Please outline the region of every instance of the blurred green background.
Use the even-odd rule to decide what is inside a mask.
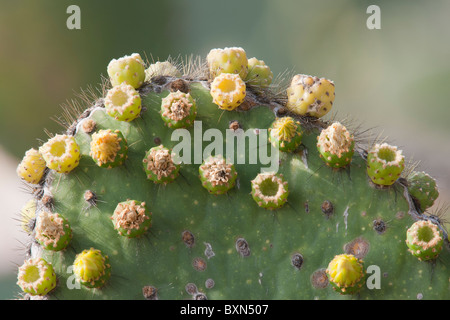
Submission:
[[[106,66],[111,59],[136,52],[158,59],[194,54],[205,57],[212,47],[243,46],[249,58],[255,56],[265,61],[276,75],[286,71],[316,75],[334,80],[336,87],[336,99],[333,111],[337,119],[350,118],[384,137],[401,148],[408,159],[421,162],[419,168],[428,172],[437,179],[441,194],[435,210],[450,201],[450,18],[450,0],[421,1],[409,0],[384,1],[378,0],[234,0],[223,1],[201,0],[129,1],[1,0],[0,19],[0,178],[0,200],[3,205],[0,216],[0,299],[9,299],[17,289],[14,281],[16,266],[22,259],[25,238],[15,220],[24,202],[29,198],[15,175],[15,168],[26,150],[48,139],[44,129],[59,133],[63,128],[50,118],[62,113],[61,105],[76,97],[75,93],[92,85],[96,86],[106,74]],[[70,30],[66,28],[67,6],[77,4],[81,10],[81,30]],[[381,30],[369,30],[366,26],[368,5],[377,4],[381,10]]]

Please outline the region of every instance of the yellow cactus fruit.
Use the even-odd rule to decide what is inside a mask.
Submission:
[[[57,135],[50,139],[43,145],[39,149],[40,152],[45,160],[47,167],[60,173],[68,173],[78,166],[81,156],[80,152],[80,148],[73,136],[63,135]]]
[[[26,151],[26,152],[24,157],[20,163],[17,168],[17,173],[20,178],[25,181],[32,184],[38,184],[43,176],[46,167],[46,163],[40,152],[33,148]]]
[[[324,78],[320,78],[302,74],[298,74],[292,78],[290,87],[287,90],[288,100],[286,106],[287,109],[296,114],[306,116],[310,116],[320,118],[329,112],[332,108],[335,96],[335,86],[333,82]]]
[[[226,73],[222,73],[214,79],[214,80],[211,84],[211,88],[210,93],[213,98],[213,102],[218,105],[220,109],[231,111],[238,107],[244,100],[246,95],[246,86],[243,80],[236,74]]]
[[[210,73],[211,80],[223,73],[228,73],[237,74],[242,78],[240,79],[245,79],[248,73],[248,61],[246,53],[243,48],[237,47],[230,47],[232,48],[216,49],[212,49],[207,56],[207,61]]]

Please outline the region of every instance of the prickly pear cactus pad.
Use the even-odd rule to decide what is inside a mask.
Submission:
[[[447,232],[439,219],[419,207],[408,191],[408,168],[392,165],[378,153],[371,155],[370,151],[381,142],[361,137],[345,122],[346,136],[337,131],[320,136],[333,122],[322,118],[333,106],[335,87],[339,92],[339,84],[319,77],[296,75],[293,83],[246,81],[248,64],[245,52],[241,47],[224,50],[213,50],[209,56],[181,63],[170,63],[170,72],[159,71],[154,63],[143,84],[144,67],[136,54],[112,62],[108,68],[111,78],[101,88],[105,95],[93,98],[61,136],[34,148],[43,152],[34,159],[27,153],[18,173],[33,190],[34,204],[28,204],[23,224],[32,239],[27,258],[42,259],[52,267],[57,279],[56,285],[50,280],[32,287],[23,284],[25,266],[20,269],[18,290],[25,297],[57,299],[389,299],[450,299],[450,258]],[[411,227],[421,221],[438,236],[439,240]],[[180,124],[164,118],[164,104],[184,122]],[[107,92],[123,92],[114,102],[114,113],[107,106]],[[41,241],[37,227],[43,225],[50,241]],[[438,241],[439,249],[431,255],[427,251],[431,241]],[[116,89],[133,85],[139,96]],[[326,164],[323,156],[334,159],[334,165]],[[47,162],[41,181],[42,158]],[[282,125],[275,136],[274,122]],[[368,166],[369,157],[375,157],[374,166]],[[58,251],[52,250],[50,243],[57,243]],[[27,180],[26,170],[34,174]],[[56,240],[64,238],[64,247]],[[60,224],[46,221],[51,217]],[[381,177],[390,184],[379,183]]]

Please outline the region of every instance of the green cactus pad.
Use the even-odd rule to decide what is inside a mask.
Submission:
[[[173,159],[171,150],[161,145],[160,146],[154,147],[149,150],[142,161],[143,161],[144,170],[147,175],[147,178],[158,184],[166,184],[174,181],[179,175],[180,165],[175,163]]]
[[[113,222],[114,227],[118,232],[121,235],[125,236],[129,238],[134,238],[142,235],[147,232],[150,227],[152,222],[151,215],[146,206],[146,203],[134,200],[127,200],[118,204],[111,218]]]
[[[111,277],[111,266],[109,263],[109,256],[103,255],[101,251],[97,249],[92,248],[88,250],[83,250],[81,253],[77,254],[73,263],[73,271],[76,276],[78,281],[83,285],[88,288],[100,288],[105,285],[107,280]]]
[[[421,220],[414,223],[407,231],[407,236],[406,243],[408,247],[410,252],[421,260],[431,260],[436,258],[440,253],[442,249],[444,241],[442,232],[436,225],[429,221],[425,220]]]
[[[189,93],[186,93],[179,91],[169,93],[166,97],[162,99],[161,108],[161,116],[163,120],[167,125],[169,127],[173,129],[182,128],[188,127],[193,125],[195,118],[197,113],[195,100],[191,97]]]
[[[258,205],[263,208],[272,210],[280,208],[286,203],[289,193],[288,184],[281,174],[267,173],[259,173],[255,179],[251,181],[252,187],[252,191],[251,193],[253,198]]]
[[[31,246],[30,255],[51,261],[59,282],[48,297],[56,299],[145,299],[142,292],[157,292],[158,299],[193,299],[197,298],[246,300],[257,299],[418,299],[449,299],[450,255],[448,250],[443,249],[431,267],[410,254],[404,241],[406,230],[416,221],[425,219],[425,215],[417,211],[403,179],[397,180],[388,188],[375,188],[368,178],[366,152],[359,144],[346,172],[325,169],[317,148],[317,135],[330,124],[322,119],[314,119],[289,113],[303,128],[302,147],[290,152],[280,152],[269,143],[268,127],[281,115],[288,97],[246,89],[246,105],[231,112],[224,112],[213,101],[210,90],[210,79],[199,77],[201,69],[180,79],[169,77],[142,86],[139,90],[143,107],[140,116],[131,122],[117,120],[100,107],[104,99],[95,100],[77,121],[71,134],[80,147],[81,158],[78,166],[66,175],[49,169],[41,181],[46,195],[52,196],[53,205],[70,221],[73,235],[70,248],[56,253]],[[108,170],[93,164],[90,154],[91,133],[82,129],[82,122],[92,120],[97,130],[120,130],[128,142],[128,158],[124,165]],[[181,129],[169,129],[160,116],[161,100],[168,95],[173,83],[179,80],[186,82],[197,105],[197,116],[194,126]],[[363,259],[366,280],[356,294],[342,294],[334,290],[325,271],[333,257],[343,253]],[[152,212],[150,231],[134,238],[120,235],[111,220],[118,203],[127,199],[135,199],[146,204]],[[289,199],[284,205],[271,212],[256,203],[251,194],[252,182],[258,174],[267,172],[282,174],[289,187]],[[150,149],[162,145],[182,158],[178,177],[170,183],[156,184],[149,180],[143,166],[143,158]],[[211,155],[221,155],[228,160],[224,170],[212,171],[216,185],[206,190],[200,178],[202,163]],[[96,248],[109,257],[110,264],[93,253],[85,259],[88,267],[74,268],[75,275],[70,270],[78,254],[87,248]],[[96,290],[83,286],[73,288],[68,286],[75,276],[90,285],[92,281]],[[42,196],[36,196],[36,215],[47,205]],[[230,123],[238,123],[241,130],[230,130]],[[218,183],[228,173],[228,180],[218,189]],[[443,232],[443,241],[447,244],[447,235]]]
[[[46,211],[42,211],[39,215],[37,220],[35,229],[36,233],[35,238],[41,245],[45,250],[59,251],[67,247],[71,239],[72,235],[72,231],[68,221],[58,213],[53,213]]]
[[[145,79],[145,65],[140,55],[136,53],[129,56],[125,56],[118,59],[112,59],[107,67],[107,72],[110,78],[112,86],[117,86],[125,83],[131,86],[136,89],[142,86]]]
[[[26,260],[23,265],[19,267],[18,274],[18,279],[17,283],[25,293],[32,295],[37,295],[41,296],[46,295],[52,291],[56,286],[57,282],[55,273],[53,268],[51,264],[41,258],[35,258]]]
[[[205,160],[199,168],[199,174],[201,182],[204,188],[208,190],[212,194],[216,195],[223,194],[227,192],[235,186],[237,175],[234,165],[230,163],[220,155],[216,156],[210,156]]]
[[[269,140],[276,149],[277,147],[280,151],[287,152],[291,152],[295,150],[301,144],[302,140],[303,131],[300,122],[291,117],[281,117],[283,118],[278,118],[273,122],[269,128],[270,133]]]
[[[352,159],[354,152],[354,138],[344,126],[338,122],[335,122],[321,132],[317,139],[317,147],[321,157],[326,164],[332,168],[342,168],[348,166]]]
[[[399,178],[404,168],[404,157],[401,150],[398,150],[397,147],[389,145],[386,143],[381,144],[375,144],[368,153],[367,160],[367,173],[374,184],[382,186],[390,186]]]
[[[101,167],[110,169],[118,166],[123,164],[127,158],[128,150],[128,145],[126,140],[122,133],[118,130],[106,129],[108,130],[100,130],[92,135],[92,140],[90,144],[90,155],[97,165]]]
[[[439,195],[439,193],[436,182],[432,177],[424,172],[414,172],[408,176],[408,189],[410,193],[418,203],[422,211],[424,211],[429,208],[432,207]]]

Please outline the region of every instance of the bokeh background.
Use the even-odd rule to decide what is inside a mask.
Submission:
[[[136,52],[155,60],[192,54],[205,57],[212,47],[242,46],[250,57],[262,58],[275,74],[290,73],[305,73],[333,79],[336,85],[336,99],[333,111],[337,119],[350,118],[401,148],[409,161],[420,161],[419,168],[436,177],[440,190],[440,196],[433,210],[437,210],[450,202],[450,90],[450,1],[446,0],[369,0],[230,0],[224,1],[202,0],[128,1],[0,0],[0,204],[0,299],[9,299],[16,289],[15,280],[16,267],[23,259],[25,238],[16,220],[23,205],[30,197],[16,176],[15,170],[26,149],[38,146],[48,138],[44,129],[54,133],[62,131],[62,127],[50,118],[62,113],[61,105],[76,97],[77,92],[100,83],[109,60]],[[369,30],[366,25],[368,5],[377,4],[381,10],[381,30]],[[73,3],[81,8],[81,30],[68,30],[66,9]]]

